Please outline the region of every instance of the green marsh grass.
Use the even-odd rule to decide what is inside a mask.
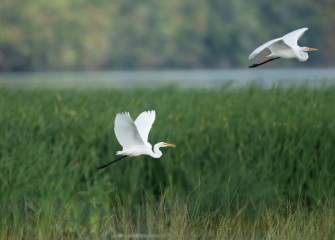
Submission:
[[[335,88],[313,89],[301,88],[260,90],[257,86],[233,90],[222,89],[212,90],[180,90],[173,88],[166,88],[147,90],[22,90],[0,89],[0,217],[0,239],[110,239],[116,236],[126,239],[133,237],[134,233],[156,234],[161,239],[316,239],[334,237],[334,226],[335,138]],[[157,110],[157,117],[149,137],[150,142],[166,141],[177,144],[176,149],[163,149],[163,156],[160,160],[143,157],[123,160],[107,169],[96,171],[97,165],[110,161],[120,147],[115,138],[113,124],[117,112],[129,111],[134,119],[142,110]]]

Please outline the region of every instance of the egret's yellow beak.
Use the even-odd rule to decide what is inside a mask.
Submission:
[[[307,48],[307,51],[318,51],[318,49],[314,48]]]
[[[176,145],[175,144],[165,143],[164,142],[164,147],[176,147]]]

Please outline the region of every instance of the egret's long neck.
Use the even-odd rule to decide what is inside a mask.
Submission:
[[[309,57],[307,52],[304,51],[306,51],[306,47],[299,47],[298,56],[299,54],[298,59],[300,61],[306,61]]]
[[[161,143],[160,143],[158,143],[154,145],[153,151],[150,155],[151,157],[155,158],[159,158],[162,156],[162,152],[158,149],[163,146],[162,145]]]

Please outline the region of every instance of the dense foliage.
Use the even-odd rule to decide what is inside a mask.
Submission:
[[[115,90],[92,92],[55,91],[42,90],[36,91],[18,91],[2,90],[0,96],[0,120],[1,138],[0,142],[1,170],[1,203],[26,198],[36,201],[43,199],[68,199],[80,195],[99,202],[113,202],[113,196],[118,195],[125,201],[130,194],[134,203],[140,203],[143,191],[157,198],[169,188],[178,196],[187,196],[192,190],[199,194],[205,206],[223,204],[227,193],[242,202],[250,198],[255,202],[284,202],[288,199],[298,199],[303,196],[311,207],[319,204],[334,190],[335,174],[334,156],[335,132],[334,89],[324,90],[280,90],[276,89],[265,91],[255,89],[227,91],[200,90],[180,91],[166,88],[159,90],[137,90],[125,92]],[[178,144],[176,149],[163,149],[165,155],[159,160],[146,157],[124,160],[110,168],[96,172],[95,167],[114,158],[115,152],[121,148],[114,137],[113,124],[115,113],[127,110],[135,117],[141,110],[157,109],[157,118],[150,136],[150,142],[166,141]]]
[[[247,57],[252,50],[263,42],[297,28],[310,27],[300,44],[321,49],[302,66],[331,66],[334,62],[335,16],[332,11],[335,7],[334,0],[306,1],[299,0],[280,2],[259,0],[253,1],[237,0],[233,1],[225,0],[173,0],[165,1],[145,0],[141,1],[121,0],[101,0],[97,1],[83,0],[46,0],[2,0],[0,7],[0,70],[49,70],[90,69],[121,69],[194,68],[245,67],[249,64]],[[289,61],[285,63],[278,63],[286,66],[295,64],[299,66],[303,64],[296,61]]]
[[[281,235],[307,239],[316,239],[322,235],[333,236],[334,209],[333,205],[335,174],[335,107],[335,89],[273,89],[264,91],[254,87],[244,89],[230,90],[177,90],[173,88],[122,91],[118,90],[0,90],[0,183],[0,234],[1,238],[20,239],[25,237],[37,239],[85,238],[87,233],[102,239],[102,234],[141,232],[168,234],[171,239],[189,239],[194,235],[214,239],[231,238],[265,239]],[[117,112],[130,111],[133,118],[142,111],[157,109],[157,117],[149,137],[150,142],[166,141],[178,145],[173,149],[163,149],[164,154],[161,159],[141,157],[121,161],[109,168],[97,171],[97,166],[113,159],[120,147],[115,138],[113,128],[114,117]],[[297,214],[292,209],[301,208]]]

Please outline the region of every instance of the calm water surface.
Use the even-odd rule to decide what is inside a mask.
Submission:
[[[259,85],[265,88],[270,88],[276,86],[283,86],[285,87],[306,85],[312,87],[335,86],[335,69],[260,69],[209,70],[172,70],[150,71],[97,71],[65,72],[44,72],[22,73],[0,73],[0,87],[7,87],[38,88],[42,87],[53,88],[124,88],[149,87],[174,86],[182,88],[215,88],[227,85],[231,87],[241,87],[253,84]]]

